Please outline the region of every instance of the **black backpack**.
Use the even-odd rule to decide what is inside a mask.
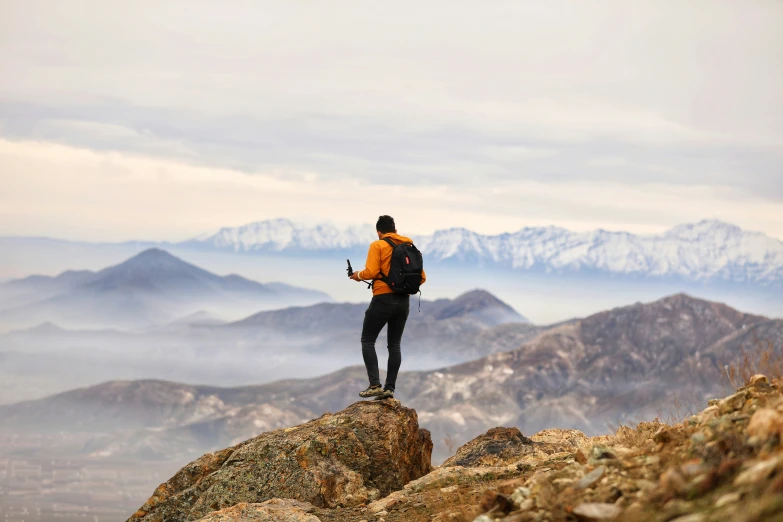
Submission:
[[[421,252],[415,247],[413,243],[402,243],[396,244],[389,238],[383,238],[393,249],[389,274],[385,275],[381,272],[380,280],[387,284],[395,293],[406,294],[418,294],[422,279],[423,265],[423,258]]]

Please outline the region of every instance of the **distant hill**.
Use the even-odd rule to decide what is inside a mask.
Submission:
[[[168,322],[174,319],[200,310],[221,311],[233,316],[262,308],[290,306],[331,300],[329,296],[323,293],[280,284],[266,285],[235,275],[219,276],[188,263],[160,249],[151,248],[119,264],[96,272],[84,271],[70,271],[55,277],[34,276],[0,285],[0,295],[4,298],[0,312],[0,325],[11,325],[17,328],[47,322],[54,322],[61,326],[94,328],[105,327],[138,327]]]
[[[403,356],[407,361],[425,358],[439,360],[443,364],[469,360],[495,352],[509,349],[528,339],[544,328],[529,324],[525,317],[490,293],[483,290],[474,290],[460,295],[453,299],[422,300],[420,313],[416,299],[412,297],[411,308],[403,340]],[[222,336],[255,339],[272,333],[292,339],[305,338],[309,352],[339,356],[356,352],[358,336],[361,330],[367,303],[321,303],[316,305],[261,312],[221,328],[230,332]],[[377,347],[382,358],[385,351],[385,329],[379,337]],[[504,336],[490,333],[497,328],[503,330]]]
[[[168,324],[173,325],[196,326],[215,326],[224,324],[227,322],[213,314],[202,310],[198,311],[181,318],[176,319]]]
[[[48,298],[90,279],[96,273],[88,270],[78,271],[68,270],[54,277],[39,275],[34,275],[0,284],[0,295],[4,297],[3,308],[13,305],[18,307]]]
[[[398,382],[398,398],[418,411],[420,424],[432,431],[438,457],[446,456],[445,437],[461,443],[497,425],[517,426],[526,434],[550,427],[577,428],[589,433],[601,433],[626,415],[655,416],[660,408],[670,406],[673,394],[702,401],[726,391],[721,381],[723,365],[734,361],[741,348],[750,349],[755,339],[769,339],[775,350],[783,350],[783,321],[741,313],[726,306],[679,294],[656,302],[619,308],[545,330],[511,351],[497,353],[467,363],[426,372],[403,372]],[[108,383],[35,401],[0,407],[3,424],[18,429],[51,429],[94,432],[90,451],[107,451],[111,454],[176,454],[186,448],[210,449],[270,428],[290,425],[293,419],[305,420],[350,404],[367,382],[364,367],[357,366],[312,379],[280,381],[258,386],[220,388],[151,381]],[[130,430],[124,434],[109,434],[114,425]]]
[[[228,324],[221,314],[200,309],[167,322],[132,330],[103,328],[82,329],[68,328],[49,322],[27,329],[17,329],[0,337],[0,357],[4,357],[0,370],[0,403],[35,398],[89,383],[115,379],[156,378],[218,384],[260,383],[290,377],[308,377],[337,370],[361,360],[359,338],[367,303],[320,303],[260,312]],[[422,301],[420,313],[414,300],[403,341],[403,355],[406,369],[425,369],[459,363],[516,347],[545,328],[527,323],[522,315],[486,291],[475,290],[450,299]],[[386,339],[384,330],[377,343],[379,357],[385,361]],[[62,367],[71,368],[66,375],[60,371]]]
[[[424,422],[444,434],[469,430],[481,431],[492,425],[516,425],[525,432],[534,432],[548,426],[579,429],[594,434],[605,431],[609,423],[616,423],[627,414],[652,418],[672,405],[675,393],[685,405],[692,400],[701,401],[726,391],[722,379],[723,365],[736,361],[738,353],[724,348],[724,343],[745,330],[766,328],[773,339],[781,339],[781,322],[739,312],[724,305],[692,298],[686,295],[677,295],[654,302],[618,308],[548,330],[513,351],[494,354],[482,359],[435,372],[411,375],[412,382],[406,383],[411,399]],[[778,354],[783,345],[777,344]]]
[[[262,326],[283,330],[300,332],[305,331],[325,332],[332,329],[353,328],[355,323],[361,324],[367,304],[323,303],[307,307],[293,307],[286,309],[261,312],[229,325],[239,327]],[[421,312],[417,312],[417,299],[413,296],[409,321],[438,321],[450,319],[462,319],[469,320],[483,327],[495,326],[506,323],[527,323],[527,319],[511,307],[490,293],[484,290],[474,290],[460,295],[453,299],[440,299],[433,301],[422,301]],[[345,320],[350,317],[350,322]]]

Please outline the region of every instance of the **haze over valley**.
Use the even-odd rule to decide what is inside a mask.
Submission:
[[[17,305],[0,311],[2,323],[18,327],[0,336],[0,353],[3,358],[0,403],[36,398],[85,384],[95,384],[113,379],[161,378],[211,385],[254,384],[281,378],[310,377],[355,364],[365,304],[333,303],[327,294],[277,283],[260,284],[237,276],[218,277],[158,249],[149,249],[118,265],[94,273],[89,271],[67,272],[55,277],[30,277],[1,285],[7,302]],[[468,360],[514,346],[539,330],[509,306],[485,291],[471,291],[452,299],[422,300],[420,313],[414,309],[407,328],[406,365],[410,368],[430,368]],[[274,306],[277,310],[259,311]],[[382,335],[379,348],[386,342]],[[304,304],[288,308],[286,304]]]

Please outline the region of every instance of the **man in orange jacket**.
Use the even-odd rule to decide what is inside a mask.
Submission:
[[[409,312],[409,295],[396,293],[385,283],[378,278],[383,274],[389,274],[393,249],[384,239],[388,238],[395,243],[412,243],[411,239],[397,234],[394,219],[387,215],[378,217],[376,228],[379,240],[372,243],[369,248],[365,269],[352,274],[350,278],[356,281],[368,280],[372,281],[373,296],[365,315],[361,338],[362,352],[369,379],[369,387],[358,395],[366,398],[373,397],[380,399],[393,398],[397,376],[401,363],[401,339]],[[388,350],[389,354],[385,387],[381,388],[375,343],[382,328],[387,325]],[[422,271],[421,285],[426,281],[426,274]]]

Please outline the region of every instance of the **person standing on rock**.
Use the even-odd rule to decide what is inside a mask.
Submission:
[[[364,398],[386,399],[394,397],[397,376],[401,363],[401,340],[409,312],[409,296],[419,292],[419,286],[427,280],[422,265],[422,256],[409,238],[397,234],[395,222],[391,216],[384,215],[379,217],[375,227],[379,240],[370,244],[365,269],[348,275],[353,281],[366,281],[374,293],[369,306],[365,313],[361,338],[362,353],[369,380],[369,387],[358,394]],[[381,387],[375,343],[380,332],[387,325],[388,350],[389,354],[385,387]]]

